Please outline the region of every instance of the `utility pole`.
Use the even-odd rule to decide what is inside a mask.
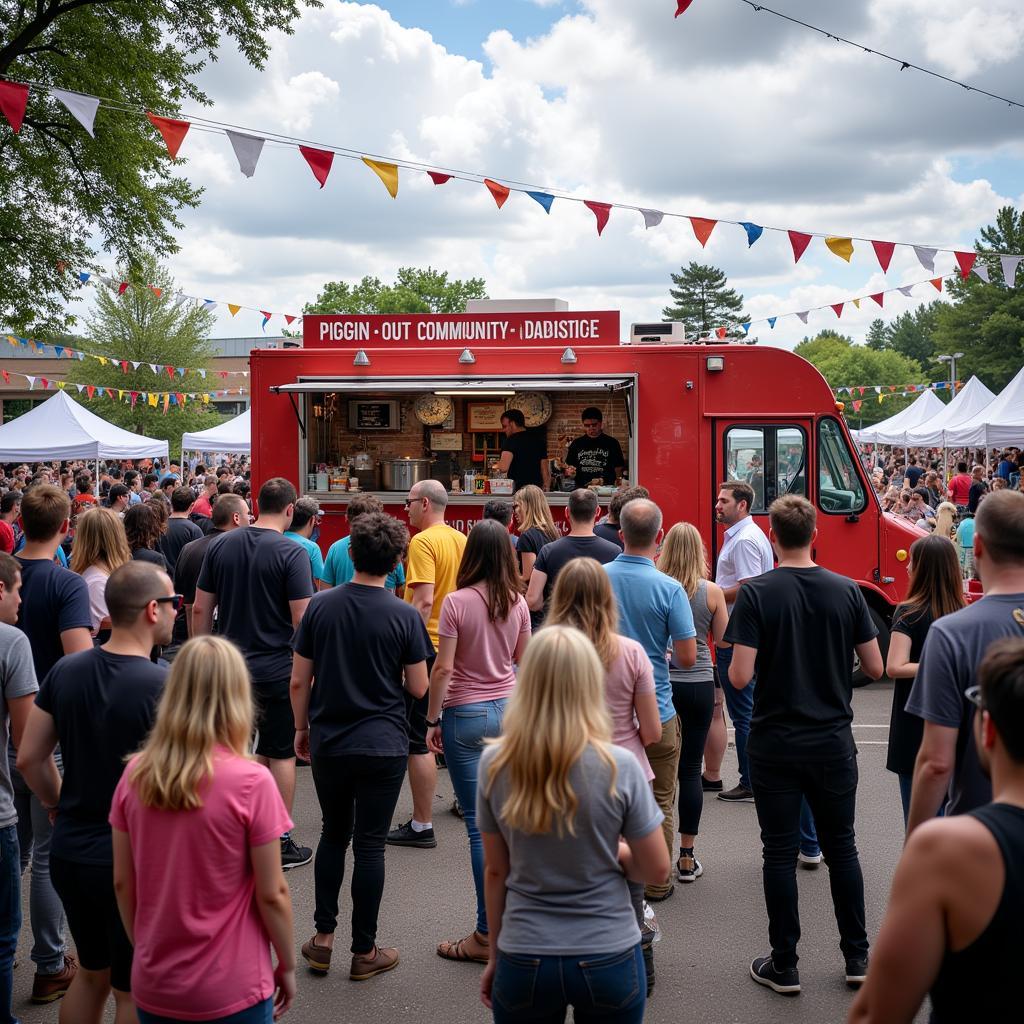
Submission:
[[[945,354],[937,356],[937,360],[949,364],[949,384],[951,395],[955,390],[957,360],[964,357],[964,352],[956,352],[952,354]]]

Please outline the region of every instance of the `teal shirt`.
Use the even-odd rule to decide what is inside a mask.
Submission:
[[[306,550],[310,558],[312,575],[314,582],[323,578],[324,566],[324,560],[318,545],[311,540],[301,535],[291,531],[285,531],[284,536],[296,542]]]
[[[347,536],[333,543],[328,552],[321,574],[319,578],[332,587],[347,583],[353,579],[355,570],[349,554],[350,537]],[[385,584],[386,588],[393,591],[399,586],[405,586],[405,576],[403,564],[399,562],[395,569],[387,576]]]

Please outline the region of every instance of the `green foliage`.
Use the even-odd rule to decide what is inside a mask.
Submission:
[[[404,267],[399,270],[394,284],[384,284],[378,278],[366,276],[355,286],[343,281],[328,282],[314,301],[305,305],[302,313],[331,315],[350,314],[402,314],[463,313],[469,299],[487,299],[485,280],[481,278],[449,280],[447,272],[437,271],[430,267],[423,269]]]
[[[935,379],[944,378],[946,374],[937,361],[934,338],[940,314],[947,304],[937,300],[897,316],[889,325],[877,318],[868,329],[867,346],[875,351],[894,351],[916,361],[921,371]]]
[[[175,284],[166,270],[160,267],[152,257],[144,257],[133,272],[120,267],[120,273],[134,284],[120,296],[104,286],[96,289],[96,312],[87,320],[88,341],[77,343],[86,350],[110,357],[113,362],[104,366],[93,360],[73,365],[68,372],[68,380],[131,391],[184,392],[211,391],[238,384],[228,385],[211,370],[204,381],[196,372],[184,377],[155,376],[146,364],[150,363],[209,370],[213,353],[205,340],[216,320],[212,313],[189,302],[177,307],[171,295]],[[180,443],[182,433],[214,426],[225,419],[199,400],[187,402],[184,408],[171,406],[165,415],[162,397],[155,409],[139,398],[133,411],[129,402],[97,397],[90,401],[68,389],[76,399],[86,400],[91,411],[132,432],[168,440],[175,449]],[[127,375],[119,366],[120,359],[129,360]],[[162,291],[159,297],[148,287],[150,283]],[[142,363],[136,371],[129,364],[134,361]]]
[[[1004,387],[1020,369],[1024,358],[1024,288],[1007,287],[1002,280],[1002,270],[996,254],[1024,253],[1024,213],[1005,206],[998,212],[995,225],[985,227],[974,249],[979,255],[979,263],[988,267],[992,283],[988,284],[972,273],[967,280],[953,280],[948,287],[954,303],[942,305],[938,312],[934,338],[937,350],[944,353],[963,352],[964,356],[958,363],[957,377],[964,380],[976,374],[995,392]]]
[[[174,165],[160,137],[141,112],[100,108],[95,121],[95,140],[49,93],[33,88],[20,135],[14,135],[5,121],[0,126],[0,239],[5,255],[4,274],[0,275],[0,323],[19,333],[58,333],[76,322],[66,305],[76,295],[76,280],[59,270],[61,260],[76,269],[87,267],[92,257],[91,235],[131,267],[137,266],[144,251],[162,258],[176,250],[177,211],[198,205],[201,191],[171,174]],[[182,102],[209,103],[193,79],[227,38],[256,67],[262,67],[269,53],[268,32],[289,32],[302,7],[320,7],[317,0],[0,0],[0,76],[89,94],[172,117],[180,116]]]
[[[685,325],[687,333],[708,334],[720,327],[727,327],[730,335],[742,335],[741,324],[749,319],[743,312],[743,296],[727,286],[727,278],[723,271],[713,266],[699,264],[691,261],[679,274],[670,274],[673,285],[669,292],[674,304],[663,308],[662,315],[666,320],[682,321]]]

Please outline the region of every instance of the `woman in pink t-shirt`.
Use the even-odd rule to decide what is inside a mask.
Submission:
[[[134,949],[131,983],[140,1024],[191,1021],[267,1024],[287,1012],[295,995],[295,963],[290,896],[281,865],[279,836],[293,826],[269,771],[246,756],[252,730],[252,698],[248,670],[239,649],[220,637],[203,636],[184,644],[169,674],[153,730],[143,750],[127,765],[115,793],[109,817],[113,829],[114,883],[122,919]],[[270,946],[276,950],[278,964],[272,968]]]
[[[439,648],[430,679],[427,744],[434,753],[444,754],[455,794],[462,807],[469,840],[477,902],[476,929],[468,936],[455,942],[443,941],[437,948],[438,955],[450,960],[488,963],[490,952],[484,896],[482,841],[476,823],[476,793],[478,768],[485,741],[500,736],[505,704],[515,685],[515,667],[524,653],[531,634],[531,620],[506,529],[493,519],[479,522],[469,535],[456,582],[457,589],[445,597],[439,620]]]

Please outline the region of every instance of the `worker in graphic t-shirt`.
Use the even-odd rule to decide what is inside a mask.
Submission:
[[[569,446],[565,461],[569,475],[577,478],[579,486],[587,487],[591,480],[600,479],[606,484],[614,484],[625,472],[625,460],[619,441],[603,432],[603,415],[596,406],[583,409],[581,416],[585,434],[575,439]]]

